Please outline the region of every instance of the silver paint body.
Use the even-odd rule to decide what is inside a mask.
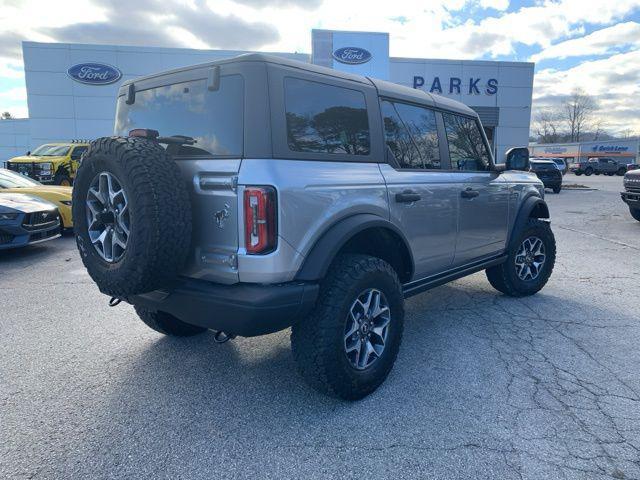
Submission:
[[[216,76],[241,75],[244,83],[243,120],[243,154],[238,158],[176,158],[185,183],[189,185],[193,215],[193,238],[190,258],[184,276],[226,284],[243,282],[268,284],[292,281],[320,237],[340,220],[356,214],[371,214],[393,223],[405,236],[415,261],[414,281],[502,253],[522,200],[530,194],[543,197],[542,183],[533,173],[521,172],[414,171],[396,169],[380,160],[385,156],[384,135],[379,106],[382,97],[478,119],[477,113],[462,103],[392,83],[262,54],[250,54],[125,81],[118,92],[120,97],[128,97],[131,92],[205,78],[209,89],[216,92]],[[369,154],[360,156],[295,152],[288,148],[284,113],[283,82],[289,76],[360,91],[366,100],[371,140]],[[276,250],[266,255],[247,255],[244,244],[243,192],[246,185],[271,185],[277,190],[278,241]],[[395,195],[409,189],[420,193],[421,199],[412,203],[397,203]],[[460,193],[469,187],[479,192],[476,198],[463,198]]]
[[[405,235],[414,256],[415,266],[414,280],[440,273],[503,252],[521,200],[530,192],[540,197],[541,183],[534,174],[523,172],[481,172],[409,171],[397,170],[386,164],[275,159],[185,160],[178,161],[185,180],[190,184],[194,218],[192,257],[183,275],[226,284],[242,282],[257,283],[276,283],[292,281],[316,242],[330,227],[343,218],[363,213],[376,215],[395,224]],[[275,251],[266,255],[247,255],[244,247],[243,190],[246,185],[273,185],[277,191],[278,245]],[[410,204],[394,202],[395,194],[411,188],[421,194],[421,200]],[[461,197],[461,191],[469,186],[479,191],[478,198],[466,199]]]

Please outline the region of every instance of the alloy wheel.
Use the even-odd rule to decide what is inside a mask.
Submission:
[[[126,251],[131,229],[127,195],[121,183],[116,176],[108,172],[101,172],[94,177],[89,188],[86,199],[86,210],[88,235],[95,249],[102,259],[109,263],[114,263],[120,260]]]
[[[544,266],[546,259],[546,253],[544,243],[540,238],[532,236],[525,239],[521,244],[516,254],[515,259],[516,273],[521,280],[528,281],[535,280],[540,274]]]
[[[352,304],[348,313],[344,333],[344,347],[346,355],[352,366],[358,370],[363,370],[369,367],[380,358],[385,348],[391,316],[389,305],[383,292],[374,288],[370,288],[361,293]]]

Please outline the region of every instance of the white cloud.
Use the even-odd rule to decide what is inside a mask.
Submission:
[[[26,87],[16,87],[0,92],[0,102],[4,102],[8,101],[13,102],[17,102],[26,101],[27,97]]]
[[[531,60],[537,62],[546,59],[562,59],[570,57],[597,55],[601,55],[611,53],[624,46],[636,45],[640,46],[640,23],[630,22],[619,23],[615,25],[595,31],[588,35],[581,37],[560,42],[553,45],[532,56]]]
[[[505,10],[509,7],[509,0],[480,0],[479,2],[481,7],[486,9],[487,8],[491,8],[502,11]]]
[[[640,49],[630,52],[618,54],[599,60],[584,62],[579,65],[569,69],[560,71],[552,69],[545,69],[536,73],[534,81],[534,92],[533,105],[535,109],[558,104],[563,97],[570,94],[575,88],[581,88],[594,97],[598,103],[600,109],[598,114],[606,123],[603,127],[612,132],[618,132],[630,128],[636,131],[640,131],[640,102],[636,99],[640,98]]]

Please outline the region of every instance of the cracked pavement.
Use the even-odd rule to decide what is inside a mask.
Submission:
[[[598,191],[564,191],[559,195],[547,193],[558,247],[558,263],[547,287],[538,295],[522,299],[507,298],[492,290],[482,272],[408,300],[405,335],[397,363],[385,385],[361,402],[347,403],[325,397],[306,387],[296,375],[289,348],[288,331],[216,345],[210,333],[193,339],[167,339],[145,327],[127,304],[112,309],[85,273],[70,237],[0,256],[0,478],[327,478],[640,479],[640,317],[637,292],[640,275],[640,223],[633,220],[619,197],[622,177],[567,177],[564,182],[594,185]]]

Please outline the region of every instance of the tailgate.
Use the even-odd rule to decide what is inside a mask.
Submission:
[[[240,159],[181,159],[176,161],[189,188],[193,217],[192,244],[189,260],[183,275],[227,284],[238,283],[237,259],[238,241],[238,220],[237,175],[241,163]]]

